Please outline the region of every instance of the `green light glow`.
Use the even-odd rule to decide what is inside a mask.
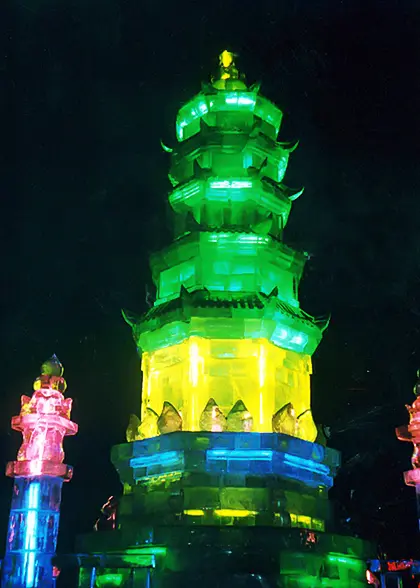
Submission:
[[[156,563],[156,559],[154,555],[126,555],[122,557],[122,561],[130,566],[133,565],[137,567],[150,568],[155,567]]]
[[[107,587],[114,586],[118,587],[123,585],[124,581],[124,576],[120,573],[107,573],[96,576],[96,586],[99,588],[103,588]]]
[[[222,180],[220,181],[214,181],[210,182],[210,189],[235,189],[252,188],[252,181],[236,180]]]
[[[151,545],[153,546],[143,546],[132,548],[126,549],[126,555],[133,555],[144,556],[148,555],[161,556],[165,556],[167,552],[167,548],[163,546]]]
[[[361,565],[360,559],[349,557],[347,557],[341,554],[329,554],[327,560],[333,563],[337,563],[344,564],[347,566],[352,567],[359,568]]]
[[[178,201],[186,202],[191,199],[198,194],[200,194],[202,187],[201,183],[196,181],[192,181],[182,187],[175,190],[171,193],[170,197],[170,201],[173,207]]]
[[[235,93],[236,94],[228,95],[225,97],[225,101],[227,105],[243,106],[250,106],[255,107],[256,99],[243,94]]]
[[[254,234],[241,234],[237,235],[230,233],[215,233],[208,235],[207,240],[210,243],[217,243],[224,246],[228,245],[229,247],[233,245],[244,243],[270,243],[270,237],[262,237],[258,235]]]
[[[163,252],[153,257],[152,264],[153,273],[158,287],[157,305],[180,296],[182,286],[190,292],[205,289],[210,292],[226,293],[239,292],[260,292],[268,296],[276,289],[278,299],[298,308],[297,288],[303,269],[305,257],[290,250],[270,237],[256,233],[203,232],[189,235],[177,241]]]
[[[272,127],[272,132],[268,131],[273,137],[278,134],[282,118],[282,112],[272,103],[255,92],[249,90],[232,92],[226,91],[220,91],[216,94],[207,95],[203,93],[196,96],[180,110],[177,117],[176,126],[177,136],[179,141],[184,141],[200,131],[199,120],[203,117],[214,115],[225,112],[233,111],[248,112],[254,115]]]

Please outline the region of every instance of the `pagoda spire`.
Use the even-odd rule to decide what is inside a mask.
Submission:
[[[220,75],[220,79],[239,79],[239,72],[236,67],[234,59],[235,55],[231,52],[225,50],[220,54],[219,59]]]
[[[292,190],[283,184],[289,157],[296,145],[277,142],[283,111],[260,94],[258,86],[247,86],[236,65],[234,53],[225,49],[219,56],[219,70],[215,80],[180,108],[176,122],[177,143],[170,155],[169,179],[172,185],[168,199],[174,213],[174,241],[151,257],[151,270],[158,291],[154,305],[140,320],[129,320],[138,348],[142,355],[143,381],[141,424],[131,422],[129,439],[149,437],[152,432],[194,431],[225,428],[229,431],[285,432],[312,442],[317,434],[310,407],[311,356],[320,342],[324,325],[300,309],[298,288],[306,260],[305,255],[288,247],[283,241],[283,235],[294,200],[303,190]]]
[[[247,88],[244,82],[245,76],[239,72],[235,62],[236,54],[225,49],[219,56],[219,69],[218,78],[212,80],[213,86],[219,90],[229,89],[230,90],[243,90]]]
[[[180,108],[176,123],[177,142],[170,154],[170,180],[172,187],[168,197],[175,219],[174,241],[151,257],[151,269],[157,292],[155,303],[141,319],[125,312],[142,359],[143,379],[141,419],[132,414],[127,431],[127,442],[113,448],[111,458],[124,489],[114,521],[112,504],[107,518],[117,531],[91,533],[79,542],[80,579],[79,587],[121,585],[177,587],[197,584],[205,588],[216,586],[309,586],[365,587],[368,548],[361,540],[330,534],[331,509],[327,496],[340,462],[340,453],[315,443],[317,432],[310,406],[311,356],[321,339],[323,325],[299,308],[298,287],[306,258],[283,243],[283,233],[296,193],[281,184],[293,147],[277,141],[283,112],[259,93],[259,86],[245,86],[235,65],[233,54],[225,50],[220,56],[219,77]]]

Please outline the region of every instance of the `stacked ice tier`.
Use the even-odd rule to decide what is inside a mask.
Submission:
[[[119,509],[119,526],[134,526],[139,522],[153,521],[161,524],[267,526],[300,527],[324,532],[329,513],[327,493],[340,462],[340,456],[337,451],[287,435],[262,433],[204,433],[180,432],[117,446],[112,451],[112,460],[124,485],[124,492]]]

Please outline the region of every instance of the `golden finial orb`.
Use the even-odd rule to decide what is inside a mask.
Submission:
[[[213,81],[213,86],[218,89],[222,89],[239,90],[246,89],[246,86],[242,80],[243,76],[239,74],[239,72],[235,64],[235,60],[236,54],[225,49],[219,56],[219,78]]]
[[[220,54],[219,59],[220,75],[220,79],[238,79],[238,71],[235,65],[234,58],[235,57],[233,53],[225,50]]]

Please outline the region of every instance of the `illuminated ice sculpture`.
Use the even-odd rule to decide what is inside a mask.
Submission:
[[[397,438],[402,441],[412,442],[413,446],[413,452],[411,460],[413,469],[404,472],[404,478],[406,485],[413,486],[416,488],[416,492],[419,518],[419,529],[420,527],[420,369],[417,373],[417,381],[414,387],[414,393],[417,399],[410,405],[406,405],[409,415],[409,424],[397,428],[396,431]]]
[[[177,431],[212,431],[284,433],[315,442],[317,430],[312,417],[310,393],[311,357],[320,342],[328,320],[313,318],[299,307],[298,290],[307,256],[288,247],[282,239],[292,205],[304,190],[288,188],[283,182],[289,157],[298,144],[277,142],[283,114],[281,110],[260,94],[258,85],[248,87],[236,68],[232,54],[225,50],[220,57],[220,76],[179,110],[176,125],[178,144],[171,151],[170,181],[173,187],[168,199],[175,215],[175,241],[151,258],[152,275],[157,288],[157,298],[153,308],[140,319],[125,313],[142,356],[143,384],[141,420],[137,438],[146,438],[158,433]]]
[[[98,530],[78,540],[79,588],[118,586],[142,588],[153,586],[169,588],[199,584],[200,588],[270,586],[286,588],[330,586],[360,588],[366,585],[365,562],[368,549],[361,540],[331,533],[331,510],[327,494],[340,463],[339,452],[315,442],[318,433],[312,417],[310,392],[311,358],[329,321],[315,319],[301,309],[297,291],[307,257],[285,245],[283,234],[293,202],[303,190],[288,189],[283,183],[289,155],[296,146],[276,141],[283,112],[260,94],[258,85],[248,86],[237,70],[232,54],[226,51],[220,57],[220,75],[179,110],[176,126],[177,144],[164,150],[171,153],[169,202],[174,212],[175,237],[171,244],[151,257],[151,269],[157,289],[156,301],[142,318],[125,313],[142,360],[143,378],[141,415],[130,417],[126,443],[114,447],[110,456],[124,487],[113,530]]]
[[[12,428],[22,433],[23,441],[18,453],[17,460],[7,464],[6,475],[15,478],[9,522],[6,549],[2,570],[2,587],[16,586],[28,588],[54,586],[56,573],[51,561],[56,549],[59,521],[62,483],[72,478],[72,468],[64,463],[63,440],[64,436],[77,434],[78,425],[70,420],[72,400],[63,398],[67,383],[63,377],[63,367],[54,354],[51,359],[42,365],[41,374],[34,382],[32,397],[22,396],[20,414],[12,418]]]

